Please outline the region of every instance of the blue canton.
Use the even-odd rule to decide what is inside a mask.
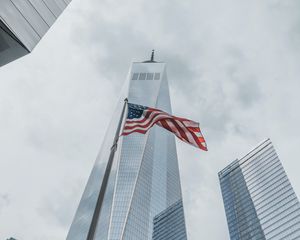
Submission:
[[[140,118],[143,114],[144,110],[148,108],[147,107],[135,104],[128,103],[128,112],[127,119],[129,119]]]

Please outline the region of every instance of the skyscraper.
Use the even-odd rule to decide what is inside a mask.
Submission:
[[[152,240],[187,240],[186,230],[185,229],[184,216],[182,200],[179,200],[160,213],[156,216],[155,216],[153,225],[153,235]]]
[[[4,65],[31,52],[62,12],[71,1],[72,0],[1,0],[0,3],[0,66]]]
[[[101,240],[108,239],[113,240],[128,239],[133,240],[152,239],[153,220],[156,215],[178,201],[182,199],[177,156],[174,135],[166,130],[155,126],[145,135],[136,133],[120,138],[118,148],[109,178],[104,200],[98,220],[94,239]],[[127,78],[128,88],[124,94],[130,102],[161,109],[171,113],[170,96],[165,63],[154,62],[153,56],[150,61],[133,63]],[[97,158],[67,237],[68,240],[81,240],[86,239],[88,234],[104,174],[105,167],[107,162],[115,131],[123,103],[119,101],[116,113],[108,130],[100,152]],[[186,226],[182,226],[183,232]]]
[[[288,240],[300,239],[300,205],[280,161],[270,140],[268,139],[240,159],[236,160],[219,172],[219,176],[225,209],[230,237],[231,240],[277,240],[281,239]]]

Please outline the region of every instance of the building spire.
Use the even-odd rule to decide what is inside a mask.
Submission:
[[[151,56],[151,60],[149,61],[154,62],[154,50],[152,50]]]
[[[151,56],[150,60],[144,61],[144,63],[156,63],[156,61],[154,59],[154,51],[156,50],[152,50],[151,55]]]

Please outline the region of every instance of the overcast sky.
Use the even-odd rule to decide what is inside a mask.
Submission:
[[[13,236],[20,240],[59,240],[65,238],[105,133],[131,62],[149,59],[151,49],[156,49],[156,59],[167,62],[173,113],[199,121],[208,144],[209,152],[204,152],[178,141],[177,144],[189,240],[207,239],[212,240],[229,239],[217,173],[233,160],[242,156],[264,139],[270,137],[273,142],[297,195],[300,195],[299,155],[300,87],[300,12],[300,2],[296,0],[254,0],[250,1],[232,0],[151,0],[100,0],[74,0],[30,55],[0,68],[0,240]]]

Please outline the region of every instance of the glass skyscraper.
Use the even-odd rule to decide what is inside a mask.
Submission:
[[[161,127],[154,126],[146,135],[136,133],[120,138],[118,148],[109,178],[108,184],[97,225],[94,239],[101,240],[126,240],[142,240],[152,239],[153,227],[153,220],[155,216],[173,204],[181,200],[182,198],[175,141],[174,135]],[[143,62],[133,63],[128,75],[123,97],[118,103],[116,111],[106,135],[100,152],[97,158],[67,237],[68,240],[82,240],[87,238],[88,233],[104,173],[117,124],[123,103],[123,98],[128,97],[129,102],[161,109],[171,114],[171,108],[166,68],[166,64],[152,61]],[[184,215],[181,214],[182,221],[184,225]],[[185,232],[185,225],[180,228]]]
[[[300,239],[300,205],[296,195],[289,181],[281,163],[269,138],[243,157],[234,161],[219,173],[219,177],[229,231],[231,240],[293,240]]]
[[[1,0],[0,3],[0,66],[4,65],[31,52],[62,12],[71,1],[72,0]]]
[[[160,213],[154,218],[153,229],[153,235],[152,240],[187,240],[184,218],[183,205],[181,200],[179,200]]]

